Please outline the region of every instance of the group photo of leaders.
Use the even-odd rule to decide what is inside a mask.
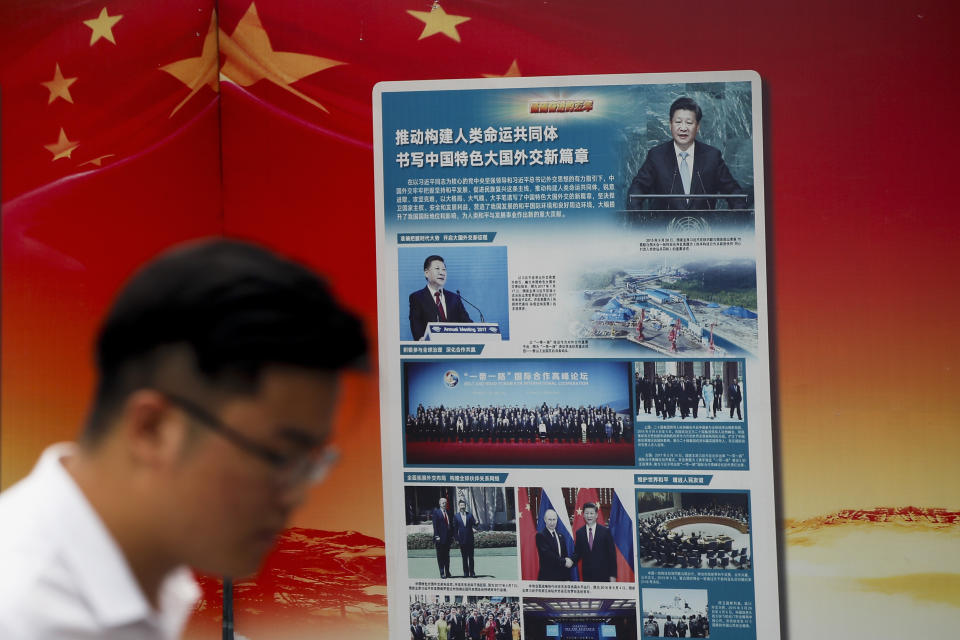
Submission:
[[[432,335],[428,328],[431,323],[470,324],[482,323],[496,329],[489,334],[499,340],[509,340],[509,293],[507,275],[507,250],[505,246],[452,244],[437,246],[402,246],[398,248],[399,307],[400,315],[400,341],[431,341],[444,336]],[[454,341],[462,342],[466,339],[454,333]],[[478,338],[470,333],[470,342],[476,342]],[[435,328],[439,333],[443,326],[439,325]]]
[[[629,181],[624,206],[624,220],[631,225],[659,226],[671,231],[707,231],[720,228],[752,228],[754,223],[752,93],[749,83],[713,83],[709,85],[666,85],[637,88],[638,100],[644,108],[643,120],[627,127],[624,171]]]
[[[630,505],[631,491],[608,488],[575,488],[519,487],[518,492],[518,528],[521,540],[521,576],[523,580],[552,581],[573,581],[598,583],[617,582],[631,582],[635,580],[633,549],[633,517],[627,509]]]
[[[406,361],[402,363],[405,397],[403,432],[406,464],[437,466],[481,465],[506,466],[632,466],[635,461],[634,430],[630,400],[630,365],[624,361],[558,360],[482,360]]]
[[[659,492],[637,491],[637,548],[640,569],[669,568],[692,569],[723,569],[744,570],[752,568],[752,553],[750,533],[749,496],[748,492]]]
[[[519,640],[523,639],[519,598],[500,596],[431,595],[419,593],[411,596],[410,607],[410,640]]]
[[[743,421],[744,408],[743,365],[740,360],[707,361],[693,360],[657,360],[634,362],[634,387],[637,421],[675,421],[692,420]]]
[[[405,493],[408,575],[409,579],[474,579],[517,580],[517,548],[515,492],[513,488],[449,485],[445,486],[405,486]]]
[[[671,637],[710,638],[710,630],[708,592],[704,589],[670,589],[642,588],[641,593],[642,638],[659,637]]]
[[[547,598],[541,597],[535,598],[525,597],[522,602],[524,629],[528,640],[637,640],[636,602],[633,598],[595,597],[582,599],[557,597]]]

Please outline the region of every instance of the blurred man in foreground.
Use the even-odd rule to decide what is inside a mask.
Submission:
[[[216,575],[242,576],[254,572],[311,483],[318,481],[336,458],[328,444],[339,370],[361,358],[367,347],[359,321],[337,305],[322,282],[304,267],[249,244],[220,240],[193,244],[163,254],[136,273],[116,298],[100,330],[95,353],[99,377],[89,417],[78,442],[48,447],[30,475],[0,497],[0,638],[177,638],[200,592],[188,567]]]

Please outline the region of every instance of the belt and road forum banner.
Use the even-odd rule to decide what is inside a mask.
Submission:
[[[391,638],[430,637],[446,625],[448,637],[469,637],[495,627],[496,638],[640,638],[672,635],[721,639],[779,638],[764,227],[760,79],[754,71],[380,83],[374,89],[374,114],[383,475]]]

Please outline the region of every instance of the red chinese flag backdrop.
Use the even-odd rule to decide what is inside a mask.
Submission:
[[[959,230],[948,165],[931,159],[959,142],[948,115],[960,92],[945,62],[956,58],[957,4],[938,0],[918,5],[814,0],[785,6],[747,0],[732,3],[648,4],[619,0],[587,8],[581,3],[441,2],[442,15],[427,1],[330,3],[225,1],[218,3],[220,101],[210,74],[212,5],[207,1],[162,3],[12,0],[0,4],[0,80],[2,87],[3,310],[1,471],[3,487],[24,475],[44,444],[73,435],[83,416],[90,379],[88,342],[109,295],[135,264],[179,239],[222,231],[259,240],[305,260],[331,275],[336,291],[375,327],[375,267],[370,93],[375,81],[427,78],[756,69],[764,80],[764,125],[771,306],[784,515],[792,519],[828,516],[844,506],[960,506],[954,464],[960,450],[953,405],[954,329],[960,273],[953,264]],[[270,567],[249,607],[238,599],[240,630],[263,625],[271,638],[294,637],[317,629],[379,639],[386,635],[381,571],[355,571],[344,557],[363,557],[382,564],[382,550],[362,539],[312,568],[308,590],[294,563]],[[342,414],[344,463],[293,523],[309,532],[330,526],[382,536],[376,373],[351,379]],[[327,598],[348,574],[361,576],[336,607]],[[215,621],[216,592],[211,586],[202,616]],[[285,558],[316,548],[297,537]]]

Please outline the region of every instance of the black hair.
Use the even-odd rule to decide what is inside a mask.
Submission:
[[[697,102],[690,98],[685,96],[676,99],[670,106],[669,116],[671,121],[672,121],[674,115],[677,110],[688,110],[694,112],[697,123],[699,123],[702,117],[702,111]]]
[[[99,378],[92,410],[83,435],[87,441],[96,443],[104,433],[110,418],[131,392],[156,384],[155,379],[170,347],[185,347],[191,354],[197,377],[215,387],[238,393],[254,393],[258,387],[262,370],[269,365],[295,365],[311,370],[335,372],[359,361],[366,352],[367,342],[360,320],[337,304],[324,281],[305,267],[260,247],[234,240],[217,239],[195,242],[163,253],[136,272],[118,293],[102,324],[96,344],[96,362]]]
[[[424,271],[427,271],[433,261],[439,261],[445,264],[443,257],[438,255],[430,255],[425,259],[424,264]]]
[[[592,502],[588,502],[584,504],[582,509],[585,510],[589,508],[591,508],[596,511],[599,512],[599,510],[596,504]]]

